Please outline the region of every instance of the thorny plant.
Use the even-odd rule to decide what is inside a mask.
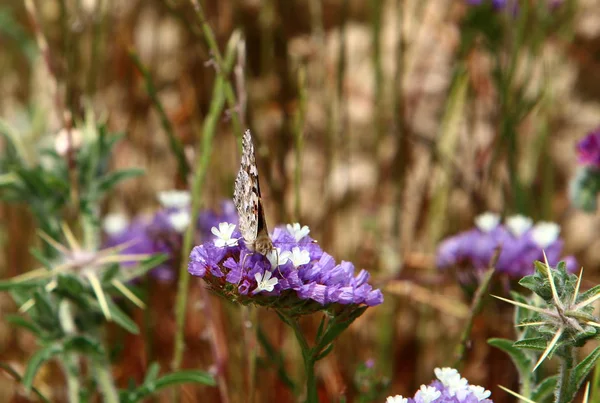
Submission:
[[[186,382],[214,384],[212,376],[200,371],[181,371],[159,377],[159,364],[151,364],[143,383],[120,391],[116,388],[111,371],[111,348],[104,343],[107,322],[113,322],[130,333],[139,333],[138,325],[125,313],[123,296],[141,308],[145,307],[130,283],[166,259],[165,255],[131,254],[123,253],[135,240],[104,249],[100,248],[99,202],[122,180],[141,173],[137,170],[108,171],[108,161],[112,148],[121,136],[109,135],[104,127],[90,120],[81,129],[73,128],[66,149],[72,154],[73,166],[61,153],[64,149],[59,135],[54,149],[37,149],[40,159],[30,164],[20,152],[19,133],[4,124],[2,133],[7,141],[7,152],[0,162],[3,181],[0,185],[0,194],[4,200],[26,204],[36,219],[40,238],[44,241],[41,248],[32,248],[32,253],[43,266],[0,283],[0,291],[9,291],[25,316],[11,315],[7,319],[10,323],[32,333],[36,337],[39,348],[29,360],[21,381],[26,391],[32,389],[35,376],[42,365],[51,360],[57,360],[64,372],[69,402],[89,401],[99,390],[105,402],[137,402],[165,387]],[[83,365],[91,369],[84,377]]]
[[[528,298],[516,292],[512,293],[513,300],[495,297],[516,306],[515,319],[517,338],[515,342],[505,339],[491,339],[488,343],[501,349],[510,355],[519,373],[520,383],[519,396],[538,403],[549,401],[553,395],[555,403],[565,403],[572,402],[578,391],[600,356],[600,347],[596,348],[579,361],[578,357],[582,347],[589,341],[598,338],[600,324],[593,314],[594,308],[592,304],[600,297],[600,286],[596,286],[584,292],[580,291],[583,269],[578,276],[568,273],[563,261],[553,268],[546,262],[535,262],[536,272],[520,280],[520,284],[533,292]],[[558,374],[544,377],[539,370],[540,365],[547,359],[557,357],[560,361]]]

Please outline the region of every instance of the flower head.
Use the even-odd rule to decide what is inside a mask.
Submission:
[[[167,254],[170,258],[150,272],[153,277],[163,281],[169,281],[174,278],[176,271],[173,267],[181,253],[182,235],[191,223],[191,215],[189,206],[190,200],[189,193],[185,191],[168,191],[159,193],[158,197],[164,207],[151,215],[140,215],[130,221],[125,217],[119,214],[110,214],[103,220],[103,227],[106,237],[104,246],[109,247],[126,243],[126,247],[121,249],[120,253],[125,255],[134,254]],[[237,222],[237,216],[233,217],[227,207],[232,204],[230,200],[221,203],[221,212],[206,210],[199,212],[199,217],[195,227],[201,239],[212,239],[211,230],[213,226],[223,222]],[[237,242],[229,232],[228,236],[221,232],[223,243],[232,244]],[[212,225],[207,228],[208,224]]]
[[[400,395],[387,397],[386,403],[390,402],[394,403],[398,402],[407,403],[493,403],[489,398],[491,393],[480,386],[473,385],[469,385],[467,379],[461,376],[456,369],[446,367],[444,368],[435,368],[434,371],[438,379],[433,381],[428,385],[422,385],[412,398],[404,398]]]
[[[557,224],[548,222],[539,222],[534,227],[531,219],[520,215],[508,217],[503,226],[495,215],[487,213],[476,218],[476,228],[467,231],[446,239],[439,245],[437,253],[437,264],[439,268],[456,267],[475,270],[487,268],[498,247],[499,255],[495,267],[498,272],[519,278],[533,272],[533,262],[542,259],[544,250],[550,262],[554,264],[561,260],[563,246],[563,242],[560,238],[560,228]],[[568,268],[573,271],[578,267],[574,258],[568,256],[563,259],[568,263]]]
[[[595,168],[600,168],[600,127],[591,132],[578,143],[577,146],[578,159],[579,163],[585,166],[589,166]]]
[[[336,303],[342,311],[346,305],[349,310],[359,305],[375,306],[383,302],[383,294],[368,284],[369,274],[363,270],[356,274],[354,266],[348,262],[337,264],[333,258],[322,250],[308,235],[308,229],[301,231],[306,234],[299,239],[285,227],[276,227],[271,237],[275,249],[266,256],[252,252],[232,237],[234,229],[233,224],[222,223],[212,232],[219,237],[212,242],[196,246],[190,255],[189,270],[191,274],[203,277],[211,289],[229,299],[244,303],[254,303],[293,310],[293,316],[319,311]]]

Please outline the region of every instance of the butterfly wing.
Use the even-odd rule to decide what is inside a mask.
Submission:
[[[258,173],[256,164],[254,148],[250,131],[246,130],[242,139],[242,154],[240,168],[235,181],[234,194],[233,200],[238,212],[239,218],[239,228],[243,238],[248,248],[253,249],[257,238],[260,235],[268,237],[268,232],[261,197]]]

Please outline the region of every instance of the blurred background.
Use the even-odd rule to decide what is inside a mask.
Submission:
[[[53,145],[64,125],[62,110],[77,124],[91,120],[106,122],[110,131],[126,133],[111,158],[114,168],[143,167],[145,175],[123,183],[103,204],[104,213],[122,212],[131,217],[156,210],[158,191],[186,188],[169,144],[168,130],[181,140],[190,167],[196,167],[204,150],[210,150],[206,179],[201,192],[202,208],[218,208],[223,199],[231,198],[240,155],[237,140],[246,126],[253,131],[268,225],[296,222],[309,226],[313,237],[338,260],[349,260],[371,272],[374,285],[385,290],[385,304],[368,310],[349,330],[318,368],[321,401],[355,401],[360,393],[359,367],[368,361],[381,381],[390,382],[379,401],[389,394],[412,395],[419,385],[431,381],[433,367],[453,365],[470,302],[454,277],[435,268],[436,245],[447,236],[472,227],[474,217],[489,210],[503,215],[518,213],[561,224],[566,253],[574,254],[586,269],[586,286],[597,283],[600,258],[599,217],[570,207],[567,187],[577,168],[576,142],[600,124],[600,0],[524,1],[499,7],[483,0],[202,0],[203,16],[186,0],[34,0],[36,25],[20,0],[0,3],[0,116],[20,132],[33,162],[40,145]],[[200,303],[202,280],[193,278],[188,307],[184,367],[214,370],[207,332],[216,332],[227,376],[229,402],[245,401],[240,315],[236,307],[215,297]],[[107,337],[114,349],[114,373],[120,385],[142,378],[149,362],[156,359],[167,369],[173,354],[175,281],[149,280],[147,310],[132,314],[145,331],[136,337],[110,328]],[[496,402],[514,401],[495,386],[515,387],[516,375],[509,358],[486,344],[488,337],[512,337],[511,309],[490,303],[476,319],[460,371],[471,383],[486,386]],[[34,223],[25,206],[1,205],[0,277],[6,278],[37,267],[28,247],[36,241]],[[210,114],[221,58],[231,37],[238,54],[226,79],[236,101],[217,117],[213,144],[202,143],[203,129]],[[21,369],[36,347],[34,338],[0,320],[0,360]],[[271,344],[282,352],[288,372],[301,375],[302,365],[293,339],[270,311],[262,310],[257,315]],[[259,367],[256,401],[294,401],[271,362]],[[60,373],[48,365],[39,374],[35,384],[53,401],[65,400]],[[184,386],[182,402],[224,401],[217,388]],[[0,401],[28,401],[13,379],[0,373]],[[7,294],[0,295],[0,313],[17,310]],[[217,56],[206,37],[207,28],[221,53]],[[314,331],[318,322],[306,321],[306,332]],[[206,327],[206,309],[217,325]],[[153,401],[169,401],[168,393]]]

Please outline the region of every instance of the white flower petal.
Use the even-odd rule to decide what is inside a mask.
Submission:
[[[436,389],[435,387],[429,386],[421,385],[420,389],[417,392],[415,397],[419,397],[422,402],[423,403],[431,403],[441,396],[441,392]]]
[[[400,395],[394,395],[396,396],[391,396],[387,397],[386,402],[387,403],[407,403],[408,401],[408,399]]]
[[[112,213],[107,215],[106,215],[103,221],[102,226],[105,233],[111,236],[117,235],[123,232],[127,227],[129,223],[128,217],[123,214],[119,213]]]
[[[308,263],[310,262],[310,255],[308,251],[306,250],[302,250],[298,247],[293,247],[292,250],[290,258],[295,268]]]
[[[459,373],[456,369],[448,367],[444,367],[442,368],[436,368],[435,367],[434,372],[437,378],[441,381],[443,385],[447,386],[452,379],[458,376],[460,379],[460,375]]]
[[[520,237],[522,235],[531,228],[533,224],[533,220],[531,218],[521,215],[514,215],[506,219],[506,226],[511,233],[516,237]]]
[[[190,205],[191,197],[190,192],[183,190],[171,190],[159,192],[158,197],[159,201],[163,207],[168,208],[176,208],[178,209],[187,207]]]
[[[184,232],[189,225],[191,218],[189,212],[185,210],[180,210],[180,211],[169,214],[168,218],[170,223],[172,227],[176,232],[180,233]]]
[[[490,397],[491,395],[491,391],[487,390],[481,386],[475,385],[470,385],[469,388],[474,396],[479,400],[477,401],[481,401]]]
[[[487,212],[480,215],[475,218],[475,224],[477,228],[481,231],[486,233],[491,231],[497,227],[500,221],[500,216],[491,212]]]
[[[269,292],[273,291],[275,285],[278,284],[278,279],[275,277],[271,278],[272,275],[270,271],[265,271],[262,275],[259,273],[255,273],[255,278],[257,283],[257,287],[253,292],[253,294],[263,291]]]
[[[301,227],[299,223],[295,223],[293,224],[287,224],[286,228],[289,233],[295,238],[296,242],[298,242],[310,233],[310,230],[308,226],[303,226]]]
[[[536,244],[542,248],[546,248],[557,240],[560,233],[560,227],[558,224],[551,222],[538,222],[533,228],[531,234],[532,238]]]

